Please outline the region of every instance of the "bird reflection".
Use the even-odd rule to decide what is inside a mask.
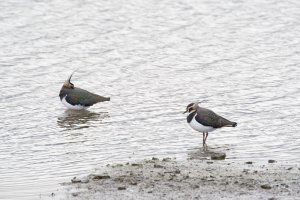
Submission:
[[[188,152],[188,158],[191,159],[203,160],[210,159],[213,157],[220,155],[226,155],[224,151],[226,151],[221,147],[208,148],[208,146],[207,145],[203,145],[205,146],[199,148],[193,149],[192,148],[190,152]],[[224,158],[225,160],[225,157]]]
[[[109,116],[108,112],[105,112],[97,113],[86,110],[79,111],[73,110],[66,110],[63,114],[62,116],[58,117],[57,123],[59,127],[64,129],[69,130],[82,129],[90,127],[92,122],[100,121],[100,122],[105,118],[109,117]]]

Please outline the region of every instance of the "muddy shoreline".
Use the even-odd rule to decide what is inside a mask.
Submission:
[[[268,160],[263,164],[258,164],[251,162],[230,162],[223,160],[196,160],[192,159],[182,160],[177,160],[173,158],[152,159],[144,160],[137,162],[117,164],[104,166],[98,169],[93,173],[85,177],[79,178],[74,177],[70,182],[62,184],[67,188],[62,199],[73,199],[77,200],[90,199],[238,199],[299,199],[300,195],[300,166],[295,164],[287,166],[280,164],[273,160]]]

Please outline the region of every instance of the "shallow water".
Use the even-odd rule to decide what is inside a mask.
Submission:
[[[188,126],[182,113],[188,103],[199,100],[207,100],[202,106],[212,109],[219,114],[238,123],[237,128],[225,128],[211,133],[207,141],[210,148],[226,153],[226,158],[231,160],[264,162],[268,159],[274,159],[281,163],[295,163],[300,161],[299,107],[300,103],[300,43],[299,0],[290,0],[282,2],[278,0],[254,1],[233,0],[229,1],[125,1],[38,1],[19,1],[9,0],[0,2],[0,90],[1,113],[0,140],[0,199],[45,199],[60,186],[61,182],[69,181],[72,177],[86,174],[101,165],[145,158],[166,156],[184,158],[201,146],[202,134],[197,133]],[[81,113],[66,110],[59,100],[58,93],[63,82],[77,68],[72,82],[77,86],[102,95],[111,97],[111,101],[96,105]]]

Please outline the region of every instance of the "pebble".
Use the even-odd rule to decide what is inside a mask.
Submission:
[[[163,158],[162,160],[163,162],[167,162],[171,161],[171,158],[167,157],[168,158]]]
[[[263,185],[261,185],[261,188],[264,189],[271,189],[271,186],[267,184]]]
[[[268,160],[268,163],[275,163],[277,161],[273,160]]]
[[[180,174],[182,172],[178,169],[174,170],[176,171],[166,171],[163,173],[168,174]]]
[[[224,153],[219,153],[221,154],[217,154],[211,155],[211,160],[225,160],[226,156],[226,154]]]
[[[126,190],[126,187],[125,186],[121,186],[116,189],[120,190]]]
[[[75,176],[72,180],[71,178],[71,182],[74,183],[81,183],[81,180],[76,178]]]
[[[163,166],[158,164],[154,164],[154,168],[163,168]]]
[[[137,182],[131,182],[130,185],[137,185]]]
[[[245,162],[245,164],[253,164],[253,162],[252,161],[249,161]]]
[[[107,179],[112,178],[108,175],[94,175],[92,179],[94,180]]]
[[[72,193],[72,195],[73,197],[77,197],[79,194],[79,192],[74,192],[76,193]]]
[[[142,164],[132,163],[131,166],[135,166],[140,167],[142,166]]]
[[[280,185],[286,188],[290,187],[286,184],[284,183],[283,183]]]

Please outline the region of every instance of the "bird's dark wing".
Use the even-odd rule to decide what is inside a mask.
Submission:
[[[197,114],[195,118],[197,122],[198,122],[205,126],[210,126],[214,128],[220,128],[226,126],[232,126],[237,123],[233,122],[232,122],[218,115],[212,111],[208,109],[202,108],[198,108],[197,110]]]
[[[67,95],[66,100],[66,101],[73,105],[80,105],[78,104],[85,106],[91,106],[96,103],[105,101],[109,101],[110,98],[103,97],[99,95],[95,94],[79,88],[70,89]]]

